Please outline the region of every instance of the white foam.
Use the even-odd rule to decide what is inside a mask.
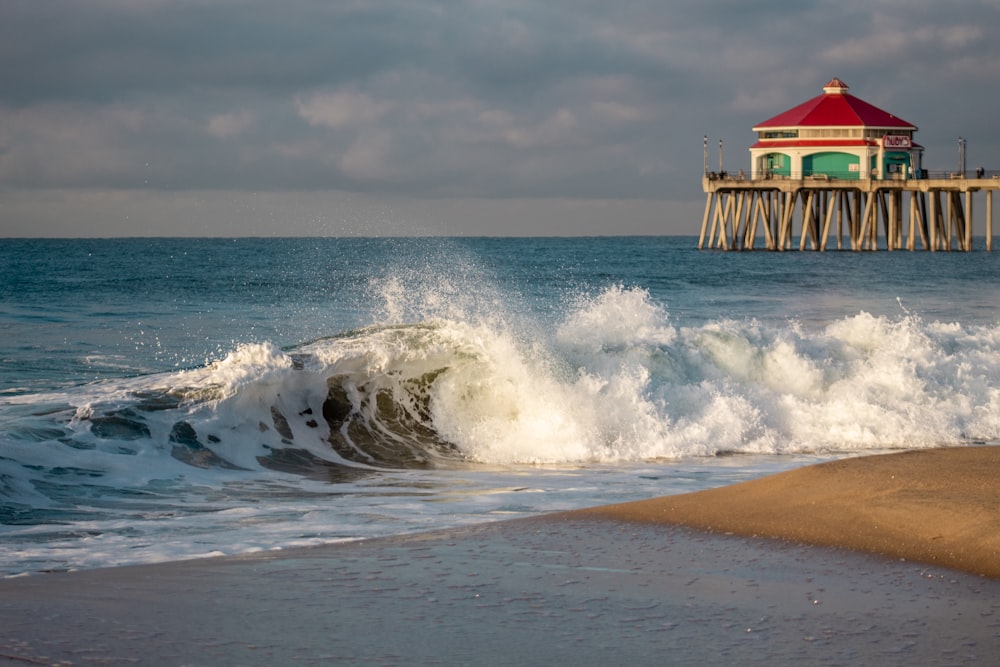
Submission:
[[[322,401],[327,376],[350,375],[370,393],[386,389],[400,402],[413,401],[407,384],[430,372],[441,372],[426,390],[432,419],[426,424],[471,460],[494,464],[608,462],[713,454],[726,451],[776,453],[938,445],[999,437],[1000,334],[997,328],[928,323],[908,314],[894,320],[860,313],[811,332],[794,323],[778,326],[751,321],[718,320],[695,328],[674,328],[667,312],[640,289],[613,288],[575,305],[556,330],[530,339],[494,311],[490,318],[436,318],[419,325],[376,328],[309,346],[316,361],[304,371],[292,371],[286,355],[266,346],[247,348],[212,368],[211,383],[222,377],[253,397],[236,400],[227,418],[234,422],[283,399],[290,413]]]
[[[462,315],[454,304],[445,308],[451,317],[432,317],[419,324],[375,327],[303,346],[299,368],[288,353],[266,343],[241,346],[222,359],[196,370],[119,382],[103,388],[88,386],[69,429],[107,456],[109,469],[125,446],[143,455],[124,466],[169,450],[169,428],[186,419],[202,437],[213,435],[211,449],[228,461],[251,470],[266,449],[288,445],[272,425],[272,407],[286,416],[296,445],[327,459],[340,460],[327,443],[329,427],[320,419],[329,377],[340,377],[359,411],[365,398],[384,392],[413,418],[451,444],[468,460],[494,464],[636,461],[730,452],[781,453],[938,445],[1000,438],[1000,331],[998,327],[925,322],[907,313],[895,319],[860,313],[817,329],[721,319],[696,327],[674,327],[667,311],[641,290],[616,287],[573,304],[555,329],[524,329],[518,318],[508,317],[489,299],[490,316]],[[178,409],[144,415],[152,430],[149,442],[111,442],[87,434],[88,420],[110,405],[128,406],[132,392],[155,387],[186,399]],[[70,453],[67,462],[94,465],[95,453]],[[23,453],[37,464],[45,448]],[[173,462],[164,474],[178,473]]]

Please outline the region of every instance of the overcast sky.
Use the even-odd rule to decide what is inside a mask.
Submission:
[[[718,166],[718,140],[723,138],[726,169],[748,168],[752,126],[820,93],[827,80],[839,76],[856,95],[917,125],[927,169],[957,167],[957,138],[966,137],[968,165],[1000,169],[1000,2],[990,1],[890,0],[281,0],[1,0],[0,5],[0,236],[24,236],[697,234],[704,200],[700,185],[704,135],[710,136],[710,166]]]

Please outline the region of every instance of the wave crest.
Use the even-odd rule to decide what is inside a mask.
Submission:
[[[67,407],[24,421],[24,440],[44,439],[80,451],[95,450],[106,456],[162,451],[186,467],[250,470],[261,467],[333,479],[370,468],[454,467],[469,464],[571,464],[712,455],[728,452],[780,453],[927,446],[996,439],[1000,431],[1000,327],[927,323],[908,313],[896,320],[860,313],[811,332],[794,323],[776,326],[752,321],[716,320],[697,327],[674,327],[667,312],[642,290],[616,287],[576,304],[552,331],[528,334],[496,317],[478,323],[441,317],[416,324],[368,327],[282,351],[267,343],[240,347],[220,361],[187,372],[131,380],[91,401],[60,397],[76,406],[64,426],[54,426]]]

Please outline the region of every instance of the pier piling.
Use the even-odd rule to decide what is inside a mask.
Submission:
[[[984,216],[977,226],[985,233],[985,250],[992,251],[993,192],[1000,188],[1000,175],[983,178],[967,178],[963,175],[941,178],[884,180],[811,177],[799,179],[778,177],[760,178],[731,177],[709,173],[702,178],[706,200],[699,239],[698,249],[755,250],[759,241],[767,250],[780,251],[794,249],[793,240],[798,232],[798,249],[825,251],[833,245],[839,250],[884,250],[972,251],[974,234],[977,227],[975,198],[980,192],[985,194]]]

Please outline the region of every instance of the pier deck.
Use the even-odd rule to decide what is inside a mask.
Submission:
[[[1000,189],[1000,175],[991,173],[985,177],[969,177],[961,174],[943,178],[903,179],[891,180],[833,178],[817,175],[800,178],[778,177],[751,179],[707,172],[703,178],[703,189],[707,196],[698,247],[728,250],[754,250],[760,242],[768,250],[781,251],[793,249],[793,238],[798,230],[798,249],[827,250],[832,241],[838,249],[861,250],[913,250],[918,247],[932,251],[973,250],[974,196],[985,192],[985,212],[980,229],[984,229],[986,250],[992,250],[993,191]]]

